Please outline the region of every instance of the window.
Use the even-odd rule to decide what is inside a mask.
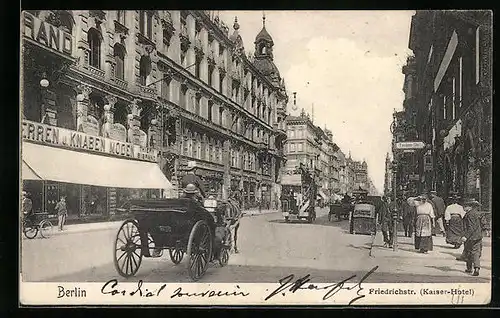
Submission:
[[[117,21],[121,24],[125,26],[125,15],[126,11],[124,10],[117,10]]]
[[[201,105],[201,96],[196,96],[195,99],[195,114],[200,115],[201,108],[200,103]]]
[[[145,10],[141,10],[140,12],[139,21],[140,33],[147,37],[147,38],[152,39],[152,13]]]
[[[476,74],[475,83],[478,84],[480,79],[480,28],[478,27],[476,28],[475,45],[475,68]]]
[[[223,94],[224,92],[223,93],[224,89],[223,91],[224,81],[224,75],[220,73],[218,74],[220,74],[219,79],[219,93]]]
[[[443,119],[446,120],[447,116],[447,100],[446,96],[443,96]]]
[[[161,97],[167,100],[171,99],[170,98],[170,82],[164,77],[164,78],[161,82]]]
[[[459,79],[458,98],[458,107],[460,107],[462,106],[462,102],[463,84],[463,60],[461,56],[459,59]]]
[[[139,82],[140,84],[145,86],[148,84],[149,80],[149,76],[151,72],[151,62],[150,58],[146,56],[142,56],[140,62],[140,67]]]
[[[200,78],[201,74],[201,58],[197,56],[195,60],[195,76],[199,78]]]
[[[298,151],[301,152],[303,151],[303,144],[301,143],[299,144],[298,145]]]
[[[210,65],[208,67],[208,85],[211,86],[213,85],[213,79],[212,81],[214,70],[214,66]]]
[[[213,103],[214,102],[210,101],[208,103],[208,110],[207,110],[208,112],[207,117],[208,121],[212,121],[212,115],[213,107]]]
[[[456,100],[455,96],[456,92],[456,84],[455,77],[453,77],[452,80],[452,106],[451,104],[452,112],[452,119],[453,121],[456,117]]]
[[[182,109],[186,109],[187,107],[187,87],[182,87],[181,89],[180,106]]]
[[[224,126],[225,121],[224,118],[224,111],[223,107],[219,107],[219,122],[220,126]]]
[[[290,151],[293,152],[295,152],[295,144],[292,144],[290,145],[291,147]]]
[[[290,138],[295,138],[295,131],[293,130],[291,131],[290,132]]]
[[[115,77],[119,79],[124,80],[124,68],[125,50],[122,45],[118,44],[115,44],[114,49],[114,57],[116,65],[115,66]]]
[[[89,64],[92,66],[96,68],[100,68],[100,52],[101,40],[99,31],[93,28],[91,28],[88,32],[88,42],[90,51],[89,60]]]

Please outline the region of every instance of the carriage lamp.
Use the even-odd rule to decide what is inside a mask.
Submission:
[[[40,81],[40,86],[44,88],[47,88],[49,85],[50,84],[48,80],[45,71],[42,75],[42,79]]]
[[[110,111],[111,107],[109,104],[105,104],[107,105],[103,105],[105,106],[103,107],[104,111]]]

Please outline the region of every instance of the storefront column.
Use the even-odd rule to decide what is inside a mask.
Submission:
[[[230,153],[231,145],[230,140],[225,140],[223,144],[223,156],[224,168],[223,183],[222,196],[223,200],[227,200],[229,195],[231,184],[231,174],[230,176],[231,158]]]
[[[82,84],[77,87],[78,94],[77,97],[77,131],[85,131],[85,125],[86,125],[89,106],[90,105],[89,96],[92,90],[89,86]]]

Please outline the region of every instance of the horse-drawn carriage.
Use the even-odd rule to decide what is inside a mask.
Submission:
[[[199,280],[206,272],[210,262],[218,261],[222,267],[228,263],[230,246],[228,244],[229,236],[225,235],[221,238],[215,234],[226,228],[225,213],[217,205],[217,200],[206,200],[207,204],[203,204],[191,198],[179,198],[177,199],[159,199],[137,200],[130,201],[129,211],[133,217],[123,222],[117,234],[114,249],[114,264],[117,271],[122,277],[130,277],[136,274],[141,264],[143,257],[161,257],[163,250],[168,250],[171,261],[175,264],[180,264],[186,254],[188,274],[193,281]]]
[[[355,202],[353,210],[350,216],[350,234],[365,234],[369,235],[376,232],[376,227],[377,219],[376,209],[381,203],[381,198],[378,196],[367,196],[368,192],[363,190],[358,190],[355,196]]]
[[[337,216],[337,221],[338,219],[339,221],[338,216],[340,216],[340,218],[345,220],[349,219],[350,214],[353,210],[354,206],[351,202],[340,202],[338,203],[334,203],[330,204],[330,208],[328,216],[328,220],[331,222],[334,218],[334,216]]]

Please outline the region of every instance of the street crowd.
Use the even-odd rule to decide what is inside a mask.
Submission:
[[[435,190],[416,196],[411,196],[401,202],[392,201],[390,197],[384,197],[382,205],[377,209],[380,216],[380,222],[384,240],[384,247],[393,247],[394,237],[394,224],[393,211],[398,211],[403,223],[405,237],[414,237],[414,247],[421,253],[426,254],[433,249],[433,236],[442,235],[446,238],[446,243],[457,249],[464,245],[463,254],[456,259],[467,262],[465,272],[475,276],[479,275],[483,235],[489,236],[489,224],[480,210],[482,205],[474,199],[464,200],[455,194],[448,198],[448,206]]]

